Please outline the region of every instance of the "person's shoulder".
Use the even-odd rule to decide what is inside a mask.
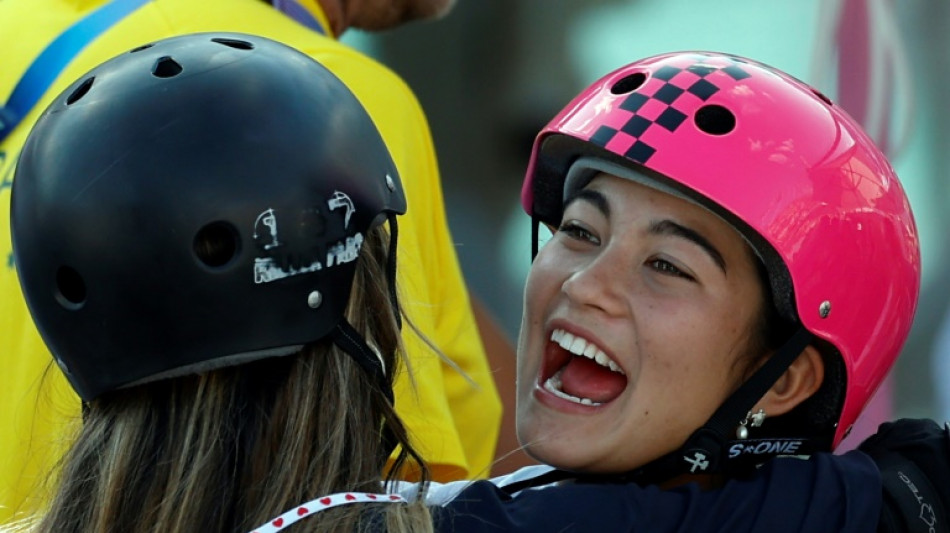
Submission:
[[[3,67],[0,71],[0,79],[15,83],[38,54],[76,20],[83,14],[63,6],[64,2],[53,2],[38,0],[34,2],[27,0],[0,0],[0,63]],[[0,86],[0,94],[4,94],[4,87]]]
[[[361,102],[375,122],[392,153],[401,172],[417,174],[409,170],[427,164],[432,160],[433,149],[427,120],[422,107],[412,89],[399,75],[364,52],[346,44],[314,34],[304,39],[282,41],[306,54],[327,68],[345,84]]]
[[[484,480],[465,480],[441,483],[437,482],[429,482],[425,488],[425,497],[427,505],[436,506],[445,506],[457,498],[473,485],[478,484],[496,488],[502,491],[507,487],[526,482],[530,480],[539,478],[545,474],[554,471],[554,468],[546,465],[532,465],[517,470],[508,474]],[[422,487],[418,483],[402,482],[397,482],[395,489],[405,498],[411,501],[419,498]]]
[[[0,14],[7,15],[16,15],[26,17],[32,14],[35,16],[39,14],[35,8],[36,4],[49,4],[48,6],[44,6],[40,11],[48,9],[54,9],[58,6],[50,2],[32,2],[29,0],[2,0],[0,3]],[[10,19],[3,18],[0,21],[6,21]]]
[[[751,478],[729,481],[720,489],[712,492],[716,497],[709,502],[705,511],[718,520],[746,520],[754,530],[787,531],[829,531],[838,533],[866,531],[874,531],[879,515],[881,503],[881,479],[877,468],[866,454],[857,451],[844,454],[818,453],[806,458],[792,457],[778,457],[765,462]],[[744,506],[753,506],[757,511],[752,517],[736,513]]]
[[[373,57],[361,50],[342,42],[315,35],[308,39],[299,42],[289,43],[325,66],[352,89],[354,85],[370,87],[375,92],[390,98],[397,96],[415,101],[415,95],[405,81],[396,73]]]
[[[437,530],[454,531],[627,530],[643,528],[652,531],[767,531],[778,533],[806,531],[843,533],[874,530],[880,498],[880,487],[873,463],[861,453],[842,456],[823,455],[806,460],[784,458],[772,460],[747,480],[735,480],[716,490],[703,491],[694,483],[667,490],[607,479],[563,480],[559,483],[545,482],[558,472],[546,467],[530,467],[502,477],[459,486],[432,511]]]
[[[924,531],[946,531],[950,520],[950,483],[946,483],[950,475],[950,425],[927,419],[901,419],[882,424],[876,433],[860,444],[858,449],[868,455],[880,472],[884,496],[884,506],[881,518],[883,531],[915,531],[919,528]]]

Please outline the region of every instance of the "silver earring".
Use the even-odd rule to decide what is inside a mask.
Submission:
[[[737,427],[736,435],[738,439],[743,440],[748,437],[748,426],[755,427],[760,427],[763,423],[767,415],[763,409],[760,409],[756,412],[749,411],[744,419],[740,423],[738,429]]]

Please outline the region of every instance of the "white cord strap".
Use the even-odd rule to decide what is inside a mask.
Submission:
[[[334,507],[355,503],[405,503],[406,501],[403,497],[397,494],[383,494],[352,492],[334,494],[322,497],[303,504],[288,511],[268,522],[254,529],[249,533],[275,533],[306,517]]]

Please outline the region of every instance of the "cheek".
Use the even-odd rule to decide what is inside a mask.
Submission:
[[[540,297],[539,288],[543,285],[538,283],[538,278],[533,268],[526,279],[523,296],[523,305],[522,318],[519,343],[522,344],[526,341],[528,330],[537,323],[539,314],[538,309],[540,306],[539,299]]]
[[[545,251],[549,249],[542,249],[535,259],[526,279],[524,294],[524,325],[531,325],[531,320],[537,320],[541,310],[545,308],[548,302],[559,292],[565,276],[563,272],[557,268],[558,263],[553,254]]]
[[[536,372],[544,339],[542,337],[543,315],[542,311],[545,307],[545,288],[550,284],[545,282],[543,272],[538,268],[537,259],[528,275],[525,286],[523,300],[523,312],[517,347],[517,364],[518,382],[529,381],[527,374]]]
[[[723,399],[734,381],[732,372],[737,342],[744,334],[733,324],[734,320],[724,321],[711,320],[711,316],[706,312],[695,315],[681,314],[675,318],[646,324],[641,330],[643,376],[640,381],[658,397],[692,398],[688,405],[703,405]]]
[[[530,341],[532,337],[532,334],[526,305],[520,328],[516,352],[516,386],[520,388],[521,384],[530,380],[531,368],[537,369],[537,357],[532,356],[532,349]]]
[[[702,361],[696,361],[695,367],[700,378],[705,378],[702,383],[697,384],[709,400],[717,400],[716,405],[722,402],[739,383],[739,377],[743,366],[740,358],[744,358],[749,334],[747,324],[741,318],[742,313],[736,313],[728,319],[720,322],[707,330],[704,336],[707,340]]]
[[[764,292],[761,286],[757,285],[736,287],[731,293],[737,296],[730,306],[733,312],[726,315],[727,319],[721,326],[724,349],[728,350],[724,355],[732,363],[731,374],[737,382],[750,360],[757,359],[758,355],[749,352],[760,344],[761,322],[766,302]]]

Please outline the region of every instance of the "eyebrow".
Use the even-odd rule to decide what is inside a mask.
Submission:
[[[649,233],[655,235],[669,235],[685,239],[695,244],[704,250],[721,270],[726,274],[726,264],[722,255],[712,243],[696,231],[665,218],[666,220],[654,221],[650,224]],[[598,191],[586,188],[575,192],[564,202],[565,209],[576,200],[584,200],[591,204],[600,211],[606,218],[610,218],[610,207],[604,194]]]
[[[601,192],[586,188],[574,192],[564,203],[564,209],[565,209],[576,200],[584,200],[590,203],[600,211],[608,220],[610,216],[610,207],[605,197]]]
[[[696,231],[669,220],[653,221],[648,229],[650,233],[656,235],[670,235],[682,238],[690,241],[697,245],[704,250],[724,273],[726,273],[726,265],[722,255],[708,240]]]

